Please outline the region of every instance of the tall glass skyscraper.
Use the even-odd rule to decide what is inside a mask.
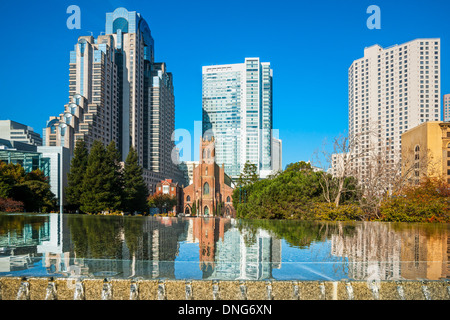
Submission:
[[[272,165],[272,131],[273,127],[272,106],[272,84],[273,72],[269,63],[261,63],[259,58],[246,58],[244,63],[223,65],[203,66],[202,79],[203,136],[209,132],[215,136],[216,144],[216,162],[220,165],[224,164],[225,172],[232,178],[238,177],[247,161],[257,165],[258,173],[264,177],[275,169]]]

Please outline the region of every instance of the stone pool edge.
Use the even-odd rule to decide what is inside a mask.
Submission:
[[[124,279],[58,278],[26,277],[0,277],[0,300],[450,300],[450,280],[411,280],[389,281],[246,281],[184,280],[158,280]]]

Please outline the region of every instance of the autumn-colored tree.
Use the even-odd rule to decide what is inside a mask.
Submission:
[[[450,222],[450,185],[442,179],[426,177],[416,185],[406,185],[382,203],[380,211],[381,215],[380,220],[383,221],[422,222]]]
[[[157,208],[159,209],[159,213],[163,213],[167,210],[168,211],[172,209],[173,207],[177,205],[177,200],[175,196],[171,196],[167,194],[156,194],[148,197],[148,206],[152,208]]]

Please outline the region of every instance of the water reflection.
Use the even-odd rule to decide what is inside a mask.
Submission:
[[[327,223],[296,221],[241,220],[212,218],[165,218],[70,215],[52,215],[1,214],[0,219],[0,276],[113,277],[121,278],[140,277],[146,279],[189,279],[254,280],[272,279],[283,280],[366,280],[437,279],[450,278],[449,262],[449,225],[367,223]]]

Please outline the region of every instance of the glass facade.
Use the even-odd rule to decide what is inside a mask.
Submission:
[[[37,152],[30,152],[11,150],[0,150],[0,160],[7,164],[11,163],[21,165],[24,169],[26,173],[39,169],[43,172],[45,176],[50,176],[50,159]]]
[[[203,136],[209,129],[215,137],[216,145],[216,163],[220,165],[224,164],[225,171],[231,178],[237,178],[240,174],[246,161],[256,164],[259,170],[271,170],[272,105],[272,70],[269,63],[261,63],[259,58],[247,58],[243,64],[208,66],[203,68],[202,86],[203,90],[202,98],[203,116]]]

